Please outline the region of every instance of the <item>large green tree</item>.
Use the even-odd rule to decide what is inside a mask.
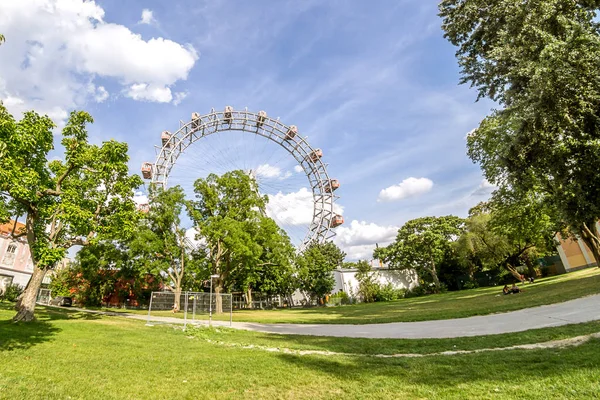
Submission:
[[[269,295],[277,295],[290,296],[296,288],[296,281],[294,277],[295,268],[294,264],[295,250],[287,234],[272,219],[265,216],[258,216],[257,223],[253,225],[252,236],[254,242],[260,246],[260,252],[251,253],[251,257],[247,257],[244,262],[243,268],[237,269],[233,278],[236,282],[236,287],[242,290],[246,293],[247,306],[252,307],[252,295],[254,291]]]
[[[165,288],[171,291],[174,295],[174,302],[173,307],[174,311],[179,311],[183,282],[190,269],[198,260],[192,256],[192,250],[186,241],[185,230],[181,225],[181,215],[187,204],[183,189],[178,186],[166,189],[158,188],[151,186],[149,193],[149,210],[141,221],[133,239],[129,244],[131,255],[140,266],[143,271],[153,274],[161,279]]]
[[[391,269],[415,269],[420,276],[427,275],[431,278],[436,292],[440,290],[441,286],[438,274],[440,265],[453,244],[463,232],[464,219],[451,215],[439,217],[424,217],[408,221],[399,230],[395,242],[386,247],[376,249],[374,257],[388,263]]]
[[[535,262],[538,258],[553,252],[553,238],[558,228],[553,210],[548,204],[545,198],[533,190],[526,193],[517,193],[513,190],[498,189],[493,195],[492,199],[471,209],[465,225],[465,231],[456,243],[456,248],[463,262],[467,267],[491,270],[498,268],[504,268],[513,274],[516,279],[520,279],[520,275],[516,270],[516,266],[527,265],[530,276],[535,276]]]
[[[0,142],[5,149],[0,158],[0,218],[5,220],[12,215],[17,221],[20,217],[25,216],[25,230],[19,231],[13,230],[13,237],[26,236],[34,266],[32,277],[17,305],[16,321],[32,321],[37,294],[46,271],[63,258],[70,247],[77,245],[86,245],[100,241],[121,238],[131,234],[135,228],[138,213],[132,198],[133,190],[141,184],[140,176],[128,174],[127,144],[114,141],[105,142],[100,146],[88,143],[87,124],[92,122],[91,115],[81,111],[72,112],[62,132],[63,159],[50,161],[49,153],[54,147],[53,122],[46,116],[41,116],[33,112],[26,112],[20,121],[16,121],[4,106],[0,105]]]
[[[206,251],[210,266],[210,275],[219,275],[215,280],[215,293],[220,294],[227,288],[240,287],[247,291],[259,287],[270,291],[279,278],[266,276],[265,270],[271,266],[275,272],[280,266],[282,271],[289,269],[291,249],[287,235],[283,235],[265,215],[267,197],[259,194],[256,181],[241,170],[227,172],[221,176],[212,173],[206,179],[198,179],[194,185],[197,200],[190,202],[189,212],[199,236],[206,241]],[[221,296],[216,297],[216,312],[222,312]]]
[[[600,266],[600,236],[596,223],[600,218],[600,176],[597,172],[600,161],[600,28],[597,18],[600,0],[532,0],[526,1],[504,0],[443,0],[439,6],[446,38],[458,48],[457,56],[462,74],[461,83],[469,83],[478,89],[478,98],[491,98],[502,107],[492,112],[467,139],[470,159],[480,164],[488,180],[503,188],[525,192],[533,188],[543,192],[554,205],[560,219],[585,240]]]
[[[298,276],[300,289],[306,293],[312,298],[318,302],[323,302],[326,295],[333,290],[335,283],[333,272],[336,268],[341,267],[346,254],[336,245],[332,242],[328,242],[322,243],[314,242],[309,244],[296,261],[298,268]]]

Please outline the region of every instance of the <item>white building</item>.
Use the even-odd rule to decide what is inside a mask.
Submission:
[[[382,268],[374,268],[371,272],[375,282],[383,286],[391,284],[394,289],[401,289],[410,290],[419,285],[418,280],[418,276],[415,270],[392,270],[384,267]],[[333,272],[336,282],[332,294],[343,291],[352,297],[356,297],[358,291],[359,283],[356,277],[358,269],[338,269]]]

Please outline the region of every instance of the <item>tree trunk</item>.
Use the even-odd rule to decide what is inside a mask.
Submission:
[[[16,322],[22,321],[26,322],[34,320],[34,313],[37,296],[43,280],[46,271],[36,267],[34,267],[33,273],[27,286],[20,299],[17,304],[18,304],[17,314],[13,317],[13,321]]]
[[[586,244],[592,253],[597,266],[600,267],[600,234],[595,223],[591,223],[589,228],[587,224],[584,224],[581,234],[582,239]]]
[[[523,282],[522,277],[522,275],[513,267],[509,264],[507,262],[506,267],[513,276],[514,277],[521,282]]]
[[[215,288],[215,314],[219,314],[223,313],[223,302],[222,297],[220,294],[222,293],[223,289],[222,281],[219,279]]]
[[[251,309],[253,308],[252,297],[252,291],[251,287],[248,287],[246,294],[246,298],[247,306],[250,310]]]
[[[179,312],[180,310],[180,303],[181,293],[182,291],[180,286],[179,286],[175,288],[174,293],[174,299],[173,312]]]
[[[434,282],[435,290],[436,293],[439,293],[441,286],[437,273],[434,261],[431,258],[431,268],[429,268],[423,267],[424,270],[430,274]]]

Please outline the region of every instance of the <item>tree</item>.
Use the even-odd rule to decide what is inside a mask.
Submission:
[[[288,236],[272,219],[265,216],[260,216],[256,225],[256,230],[252,232],[253,241],[260,246],[260,253],[252,253],[253,257],[247,258],[243,269],[239,269],[233,278],[240,287],[246,294],[247,306],[252,307],[252,294],[253,290],[269,295],[277,295],[290,296],[296,288],[296,282],[294,278],[294,268],[295,250]]]
[[[415,269],[421,276],[424,272],[431,277],[436,293],[440,290],[441,286],[438,274],[438,267],[455,240],[461,235],[463,230],[464,220],[455,216],[445,216],[441,217],[425,217],[412,220],[404,224],[399,230],[395,242],[386,247],[376,249],[374,257],[380,259],[389,264],[391,269]]]
[[[342,251],[332,242],[320,243],[314,242],[309,245],[297,259],[298,270],[298,274],[300,289],[307,293],[318,302],[324,302],[324,297],[333,290],[335,284],[335,280],[332,272],[342,264],[346,254]]]
[[[5,41],[5,36],[1,34],[0,35],[0,45],[4,43]]]
[[[355,266],[358,271],[355,276],[359,284],[358,289],[358,293],[362,298],[363,301],[368,303],[377,301],[377,296],[381,288],[378,282],[375,281],[372,271],[371,265],[367,261],[363,260],[359,260]]]
[[[73,111],[62,133],[62,144],[65,150],[64,160],[48,161],[48,154],[53,148],[53,122],[46,116],[40,116],[34,112],[26,112],[20,121],[15,121],[4,106],[0,105],[0,141],[6,147],[0,159],[0,217],[5,220],[10,216],[16,216],[15,221],[25,214],[25,228],[22,232],[13,229],[12,237],[26,236],[34,266],[32,276],[16,307],[18,311],[14,321],[32,321],[37,294],[46,271],[63,258],[70,247],[77,245],[86,245],[104,240],[125,237],[133,232],[138,214],[132,199],[133,190],[142,183],[138,175],[128,176],[128,165],[127,144],[114,141],[105,142],[100,146],[89,144],[86,125],[92,122],[91,115],[81,111]]]
[[[194,261],[190,249],[186,248],[185,230],[181,226],[181,213],[187,205],[183,188],[176,186],[165,190],[151,186],[149,193],[149,211],[140,222],[140,226],[130,244],[132,256],[144,265],[142,269],[161,278],[167,289],[174,293],[174,302],[173,307],[174,311],[179,311],[182,286],[188,268]]]
[[[596,172],[600,161],[600,77],[597,72],[600,65],[600,26],[596,17],[600,2],[596,0],[533,0],[529,1],[443,0],[439,6],[446,38],[458,48],[457,56],[462,74],[461,83],[469,83],[478,89],[478,99],[486,97],[498,102],[503,108],[489,115],[468,138],[468,156],[482,167],[487,180],[503,188],[525,193],[534,187],[551,201],[561,221],[586,242],[600,266],[600,236],[596,223],[600,218],[600,175]]]
[[[528,267],[530,276],[535,276],[534,266],[537,258],[553,252],[553,238],[558,228],[553,215],[553,210],[548,204],[545,198],[535,191],[520,193],[502,188],[494,192],[491,200],[486,203],[482,203],[470,210],[469,217],[466,221],[466,228],[464,232],[456,243],[457,250],[466,264],[471,265],[477,264],[483,268],[489,270],[501,267],[511,272],[516,279],[520,279],[522,275],[517,272],[516,267],[523,264]]]
[[[226,286],[230,287],[235,284],[235,277],[240,275],[247,264],[256,265],[264,250],[255,239],[266,207],[267,198],[259,194],[256,182],[241,170],[227,172],[222,177],[212,173],[205,179],[198,179],[194,185],[196,200],[189,203],[188,210],[199,236],[206,241],[206,251],[210,266],[210,273],[219,276],[215,280],[215,291],[217,295],[215,307],[217,313],[222,312],[222,300],[219,294],[223,292]]]

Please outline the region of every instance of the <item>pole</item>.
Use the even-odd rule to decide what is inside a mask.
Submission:
[[[151,296],[149,305],[148,314],[147,322],[146,324],[147,326],[150,325],[150,316],[152,305],[152,301],[155,292],[151,292]]]
[[[184,330],[186,330],[187,324],[187,318],[188,300],[188,293],[186,290],[185,295],[185,300],[184,305],[185,303],[184,320]]]
[[[209,326],[211,326],[212,320],[212,281],[213,279],[211,275],[210,282],[210,286],[209,305]]]

